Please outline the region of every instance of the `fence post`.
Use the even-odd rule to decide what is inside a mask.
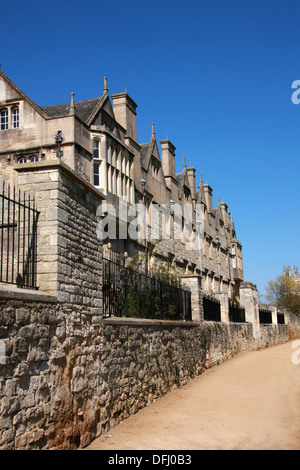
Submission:
[[[258,297],[258,292],[255,284],[253,284],[250,282],[243,282],[240,286],[240,303],[245,309],[245,318],[246,322],[252,323],[253,327],[253,335],[256,341],[260,341],[261,337],[260,324],[259,318]]]
[[[220,301],[221,317],[221,321],[225,323],[229,323],[229,300],[228,295],[227,293],[219,292],[220,293],[215,293],[214,296]]]
[[[277,329],[278,327],[278,320],[277,315],[278,311],[277,307],[272,307],[271,305],[270,309],[272,313],[272,324],[276,325]]]
[[[193,321],[204,322],[203,298],[202,291],[202,276],[195,274],[188,275],[184,275],[182,278],[182,284],[189,288],[191,292],[191,297],[192,319]]]

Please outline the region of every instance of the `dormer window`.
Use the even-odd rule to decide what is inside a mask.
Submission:
[[[4,109],[1,111],[0,120],[0,129],[3,130],[7,130],[8,128],[8,109]]]
[[[12,109],[12,128],[14,129],[19,128],[19,109],[20,108],[16,107]]]

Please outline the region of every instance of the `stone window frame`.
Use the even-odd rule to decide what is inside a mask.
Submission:
[[[20,114],[19,110],[19,106],[16,106],[12,107],[12,128],[15,129],[19,128],[20,118],[19,114]]]
[[[107,189],[110,193],[120,197],[126,197],[129,203],[134,203],[132,192],[133,184],[133,163],[130,158],[130,156],[127,152],[111,139],[107,139],[106,143],[107,149],[107,157],[106,161],[107,175],[108,186]]]
[[[11,129],[19,129],[20,127],[20,106],[18,102],[16,103],[12,103],[4,105],[0,107],[0,131],[3,131]],[[6,116],[3,121],[3,119],[4,113]]]
[[[94,174],[93,172],[94,178],[94,186],[98,188],[102,187],[101,186],[101,160],[99,159],[95,159],[94,162]],[[98,182],[96,184],[96,178],[98,178]]]
[[[8,130],[9,126],[9,111],[7,107],[0,109],[0,130]]]

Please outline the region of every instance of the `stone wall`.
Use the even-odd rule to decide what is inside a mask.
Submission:
[[[0,449],[73,449],[86,446],[90,441],[139,409],[152,402],[174,387],[183,385],[207,368],[225,361],[241,350],[248,350],[254,347],[251,325],[180,322],[155,321],[124,319],[103,319],[96,324],[89,318],[59,302],[53,297],[34,292],[20,292],[12,290],[0,292],[0,341],[3,346],[0,367]]]

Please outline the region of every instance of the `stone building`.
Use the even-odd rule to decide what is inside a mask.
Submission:
[[[292,270],[290,265],[283,267],[283,275],[289,277],[295,281],[300,283],[300,277],[299,270],[298,266],[294,266],[294,273],[292,273]]]
[[[212,188],[207,184],[203,184],[201,174],[196,185],[195,168],[186,166],[184,157],[181,173],[175,172],[175,146],[167,139],[157,142],[153,122],[149,142],[137,143],[137,105],[126,92],[118,93],[109,96],[106,77],[101,96],[78,102],[72,92],[68,103],[45,107],[37,105],[0,70],[0,169],[1,179],[17,186],[16,166],[23,165],[39,168],[51,160],[59,159],[72,170],[97,188],[106,199],[106,211],[101,212],[102,218],[109,217],[114,220],[108,207],[115,207],[116,236],[102,240],[103,245],[120,254],[123,261],[132,259],[139,253],[145,254],[147,270],[153,268],[154,259],[152,249],[167,266],[176,267],[181,276],[201,276],[203,290],[209,293],[225,292],[231,297],[237,295],[239,285],[243,280],[242,246],[237,238],[233,219],[226,203],[219,200],[217,208],[212,205]],[[128,228],[135,219],[136,237],[129,236]],[[133,211],[131,217],[126,218],[131,209],[137,207],[137,214]],[[120,236],[121,227],[125,228],[126,236]],[[201,229],[199,223],[199,207],[201,207]],[[122,214],[126,214],[125,222]]]

